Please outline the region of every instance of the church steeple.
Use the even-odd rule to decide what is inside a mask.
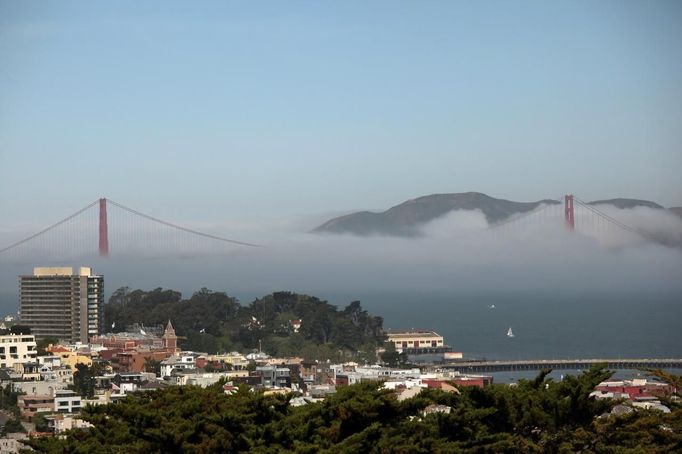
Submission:
[[[177,340],[178,338],[172,325],[170,319],[169,320],[162,337],[164,348],[173,352],[174,354],[177,350]]]
[[[175,335],[175,331],[170,319],[169,319],[166,327],[164,333],[164,335]]]

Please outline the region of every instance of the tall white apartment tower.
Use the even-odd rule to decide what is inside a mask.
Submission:
[[[34,269],[33,275],[20,276],[20,308],[21,324],[28,326],[37,340],[51,337],[67,342],[80,342],[87,343],[90,337],[101,334],[103,330],[103,276],[93,275],[90,267],[80,267],[77,273],[70,267],[39,267]]]

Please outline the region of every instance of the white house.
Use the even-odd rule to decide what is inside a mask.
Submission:
[[[81,408],[81,396],[71,390],[65,389],[61,390],[56,390],[54,400],[54,410],[60,413],[76,413],[80,412]]]
[[[37,354],[37,344],[33,335],[17,334],[0,335],[0,368],[12,368],[15,364],[19,364],[29,362],[35,362]]]
[[[173,370],[193,369],[196,368],[196,358],[192,355],[175,355],[161,361],[160,371],[161,377],[170,377]]]

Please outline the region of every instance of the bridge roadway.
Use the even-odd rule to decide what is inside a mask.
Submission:
[[[682,368],[682,359],[546,359],[542,360],[530,360],[474,361],[461,361],[444,364],[438,367],[447,370],[458,371],[464,373],[496,372],[551,369],[556,370],[585,370],[596,364],[604,365],[609,369],[637,369],[644,368],[661,369]]]

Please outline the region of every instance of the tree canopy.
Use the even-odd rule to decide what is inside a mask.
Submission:
[[[41,452],[77,453],[98,452],[106,453],[123,452],[133,453],[252,452],[270,453],[283,452],[315,453],[358,452],[394,453],[467,452],[679,452],[682,442],[682,405],[671,402],[672,412],[639,411],[623,416],[605,415],[616,401],[591,399],[589,392],[611,373],[595,368],[579,376],[555,382],[542,373],[534,380],[523,380],[516,386],[495,385],[484,388],[466,387],[458,394],[429,389],[410,399],[399,401],[393,392],[381,388],[379,383],[364,383],[342,388],[322,402],[299,407],[287,405],[292,396],[267,396],[241,387],[235,395],[225,395],[220,384],[204,389],[192,386],[174,387],[138,394],[116,404],[85,408],[84,418],[94,424],[94,428],[69,431],[64,438],[33,439],[28,444]],[[433,403],[449,407],[450,411],[425,414],[424,410]]]
[[[371,360],[375,350],[383,341],[383,319],[369,314],[356,300],[341,310],[329,303],[315,297],[288,292],[278,292],[256,299],[248,305],[243,306],[234,298],[223,292],[214,292],[204,288],[184,300],[179,292],[158,288],[151,291],[131,290],[124,287],[115,291],[105,306],[105,316],[108,324],[114,324],[113,331],[120,331],[134,323],[149,325],[165,324],[170,317],[177,333],[185,338],[182,345],[185,349],[212,353],[222,351],[262,348],[272,355],[290,356],[303,354],[307,359],[335,359],[362,354],[362,359]],[[300,328],[293,325],[296,320],[300,321]]]

